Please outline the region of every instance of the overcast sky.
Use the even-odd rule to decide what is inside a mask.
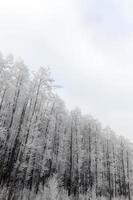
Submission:
[[[0,50],[6,54],[11,52],[17,57],[21,56],[27,65],[32,69],[37,69],[41,66],[50,66],[55,80],[59,84],[64,87],[58,92],[70,110],[76,106],[80,107],[83,113],[89,113],[101,121],[104,126],[109,125],[116,133],[121,134],[133,139],[133,51],[133,0],[0,0]]]

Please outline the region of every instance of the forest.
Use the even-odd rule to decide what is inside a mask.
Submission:
[[[13,55],[3,56],[1,52],[0,57],[0,200],[102,200],[116,200],[124,199],[131,200],[133,195],[133,143],[125,138],[116,134],[110,127],[103,128],[100,122],[89,115],[83,115],[78,107],[69,112],[63,101],[57,94],[58,87],[52,78],[50,69],[47,67],[40,67],[38,71],[31,72],[21,59],[15,60]]]

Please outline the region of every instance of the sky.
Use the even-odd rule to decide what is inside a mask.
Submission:
[[[90,114],[100,121],[105,126],[109,126],[118,134],[125,136],[133,141],[133,58],[132,54],[133,50],[133,0],[55,0],[0,0],[0,50],[5,54],[12,53],[17,57],[22,57],[31,70],[36,70],[41,66],[50,66],[55,82],[63,87],[57,91],[65,102],[68,109],[72,109],[78,106],[84,114]]]

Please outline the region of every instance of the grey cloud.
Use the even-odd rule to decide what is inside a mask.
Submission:
[[[116,1],[94,1],[80,0],[79,4],[75,1],[62,0],[62,4],[58,0],[58,6],[52,4],[52,0],[50,2],[46,0],[48,12],[39,14],[34,11],[31,16],[21,12],[21,14],[14,15],[10,13],[7,15],[1,15],[0,21],[1,27],[0,38],[1,50],[6,53],[11,52],[17,56],[21,56],[30,67],[32,70],[44,65],[50,66],[54,77],[57,83],[63,86],[63,88],[58,90],[59,93],[66,103],[69,109],[73,108],[75,106],[79,106],[84,113],[88,113],[99,119],[104,125],[109,125],[120,134],[127,135],[133,138],[132,134],[133,108],[132,110],[133,94],[133,78],[132,80],[133,71],[132,67],[133,63],[132,55],[133,49],[133,43],[132,34],[130,26],[132,22],[132,5],[128,14],[127,10],[123,10],[123,4],[120,0]],[[83,2],[87,10],[78,5],[83,5]],[[112,33],[117,32],[117,37]],[[124,35],[122,31],[126,31],[126,35]],[[129,38],[127,33],[131,33]],[[45,2],[43,6],[45,7]]]

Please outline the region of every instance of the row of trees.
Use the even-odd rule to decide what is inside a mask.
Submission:
[[[27,66],[21,60],[15,61],[12,55],[6,57],[0,56],[0,182],[1,190],[7,187],[6,200],[18,199],[25,189],[33,192],[37,194],[41,188],[47,185],[49,178],[56,174],[59,188],[63,188],[68,192],[68,196],[72,196],[78,200],[80,194],[86,195],[94,193],[98,196],[104,196],[109,198],[110,200],[114,197],[123,196],[131,198],[133,187],[133,181],[132,145],[122,137],[117,137],[109,127],[103,129],[98,121],[89,116],[83,116],[78,108],[69,113],[66,108],[62,100],[56,95],[54,82],[51,78],[50,72],[48,68],[40,68],[36,73],[29,73]]]

